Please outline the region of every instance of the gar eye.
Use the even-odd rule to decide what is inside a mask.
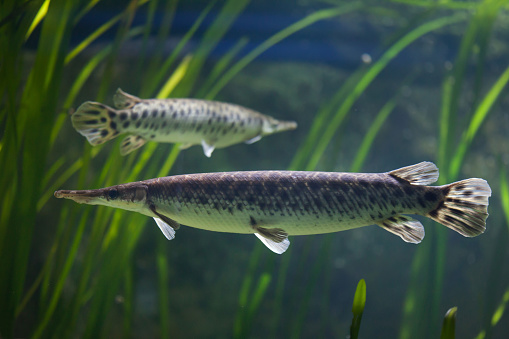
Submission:
[[[117,198],[118,196],[118,190],[116,189],[112,189],[108,191],[108,198],[113,200]]]

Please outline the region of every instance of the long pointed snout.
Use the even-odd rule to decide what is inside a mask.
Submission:
[[[90,204],[96,198],[100,197],[104,194],[101,189],[96,190],[61,190],[55,191],[54,196],[57,198],[62,198],[69,199],[81,204],[82,203]]]
[[[297,128],[297,123],[294,121],[279,121],[279,123],[277,127],[277,132],[291,130],[293,130]]]

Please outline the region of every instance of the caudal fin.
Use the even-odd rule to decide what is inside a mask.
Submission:
[[[486,180],[475,178],[471,178],[443,186],[443,190],[447,193],[444,199],[437,208],[429,213],[428,217],[442,224],[467,237],[474,237],[484,232],[486,228],[486,220],[488,216],[487,210],[489,203],[488,199],[491,195],[491,189]]]
[[[84,102],[71,117],[73,126],[79,133],[86,137],[90,144],[94,146],[101,144],[117,136],[119,133],[115,122],[113,122],[111,117],[115,117],[117,113],[115,110],[105,105],[95,102]]]

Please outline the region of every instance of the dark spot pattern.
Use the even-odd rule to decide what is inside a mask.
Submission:
[[[424,198],[428,201],[433,202],[431,201],[436,201],[437,199],[437,194],[431,191],[429,191],[425,193]]]

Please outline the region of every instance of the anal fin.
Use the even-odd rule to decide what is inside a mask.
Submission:
[[[255,226],[256,233],[255,234],[270,250],[278,254],[282,254],[289,248],[290,242],[288,239],[288,235],[283,229],[277,228],[272,228],[272,229]]]
[[[134,135],[130,135],[128,136],[122,140],[120,147],[120,151],[121,155],[126,155],[137,149],[142,146],[146,143],[145,139],[139,136]]]
[[[401,215],[396,215],[398,216],[391,217],[382,221],[377,222],[377,225],[392,233],[397,235],[402,238],[405,242],[412,243],[416,244],[421,242],[425,235],[424,227],[420,222],[407,216]]]

